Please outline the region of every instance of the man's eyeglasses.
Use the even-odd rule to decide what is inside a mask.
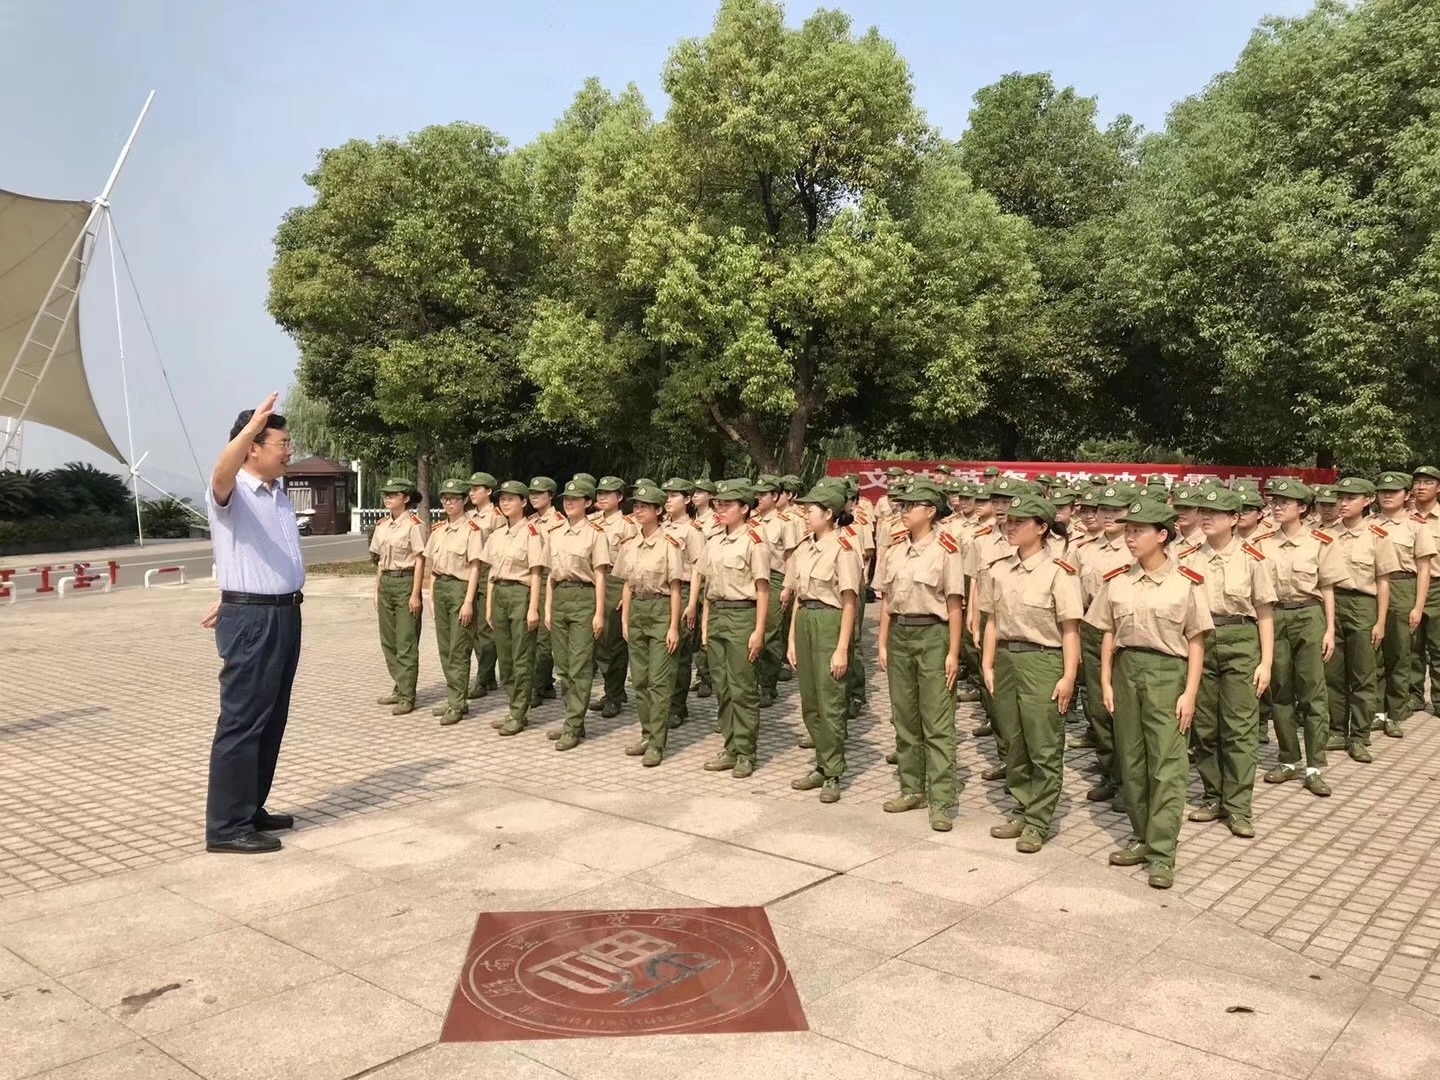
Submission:
[[[289,449],[293,447],[293,440],[288,437],[280,440],[272,440],[262,437],[256,440],[256,445],[276,445],[283,449]]]

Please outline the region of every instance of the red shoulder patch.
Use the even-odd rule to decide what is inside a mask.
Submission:
[[[1272,529],[1251,537],[1250,541],[1247,543],[1257,543],[1263,540],[1269,539],[1275,535],[1275,530]]]
[[[853,536],[857,535],[853,525],[846,525],[842,531],[848,535]]]
[[[939,534],[939,542],[944,549],[953,554],[959,551],[958,543],[948,534],[943,532]]]
[[[1419,523],[1424,523],[1428,520],[1425,515],[1418,513],[1413,513],[1411,519]]]
[[[1370,527],[1371,531],[1382,538],[1388,538],[1388,532],[1379,526],[1372,524]]]
[[[1086,545],[1094,542],[1095,537],[1088,537],[1078,541],[1073,546],[1077,549]]]
[[[691,522],[693,528],[698,531],[703,531],[703,527],[701,523],[697,520],[692,519]]]
[[[1265,555],[1249,542],[1245,542],[1241,544],[1243,551],[1258,561],[1265,561]]]
[[[843,535],[838,537],[838,541],[843,548],[848,551],[854,551],[848,540]]]
[[[538,530],[534,523],[529,523],[528,526],[529,533],[533,536],[538,536],[540,535]]]
[[[670,543],[674,547],[678,548],[682,546],[681,541],[672,534],[668,532],[664,534],[666,541]]]
[[[633,513],[623,515],[625,520],[633,524],[635,523],[635,519]]]
[[[1130,564],[1124,564],[1114,568],[1103,576],[1103,580],[1107,582],[1126,573],[1130,568]]]
[[[472,530],[476,531],[480,531],[480,526],[475,520],[471,519],[469,522],[469,526]]]
[[[1326,533],[1320,530],[1312,530],[1311,535],[1322,543],[1327,544],[1333,543],[1333,537]]]
[[[1204,576],[1191,568],[1186,566],[1178,567],[1180,573],[1196,584],[1203,584],[1205,580]]]
[[[411,512],[409,516],[413,524],[421,524],[421,520],[417,513]]]
[[[763,536],[759,530],[753,527],[748,530],[750,536],[755,543],[760,544],[764,544],[765,541]]]
[[[589,523],[594,530],[601,533],[605,532],[604,528],[598,521],[590,520]]]
[[[993,532],[993,525],[987,525],[977,530],[974,535],[977,538],[989,535]]]
[[[1178,552],[1177,553],[1177,557],[1187,557],[1199,551],[1201,545],[1192,545]]]
[[[1068,574],[1074,575],[1078,573],[1078,569],[1066,561],[1059,559],[1052,560]]]

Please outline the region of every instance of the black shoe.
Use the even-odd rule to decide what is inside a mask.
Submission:
[[[281,850],[282,844],[278,838],[257,832],[252,832],[227,841],[215,842],[207,842],[206,851],[214,853],[256,854],[271,853]]]
[[[255,815],[254,824],[255,830],[268,832],[290,830],[294,828],[294,817],[289,814],[272,814],[262,808]]]

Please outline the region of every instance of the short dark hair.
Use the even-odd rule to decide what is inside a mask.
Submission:
[[[240,412],[231,428],[230,437],[232,441],[241,433],[251,420],[255,410],[248,409]],[[287,426],[286,417],[277,413],[273,413],[267,418],[265,427],[257,441],[264,442],[264,433],[273,430],[284,430]]]

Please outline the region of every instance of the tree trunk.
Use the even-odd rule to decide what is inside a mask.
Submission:
[[[708,441],[707,456],[709,477],[713,480],[723,479],[726,466],[725,444],[718,434],[712,433]]]
[[[1021,436],[1020,430],[1014,423],[1008,420],[1001,420],[999,436],[999,459],[1003,461],[1014,461],[1018,459]]]
[[[1335,466],[1335,457],[1333,448],[1326,446],[1322,446],[1317,449],[1316,458],[1316,467],[1319,469],[1333,469]]]
[[[432,462],[432,453],[423,450],[417,456],[417,472],[415,480],[419,495],[419,501],[415,509],[421,519],[423,531],[428,538],[430,519],[430,501]]]
[[[803,467],[810,409],[801,404],[792,415],[788,426],[782,459],[779,463],[778,471],[798,474]]]

